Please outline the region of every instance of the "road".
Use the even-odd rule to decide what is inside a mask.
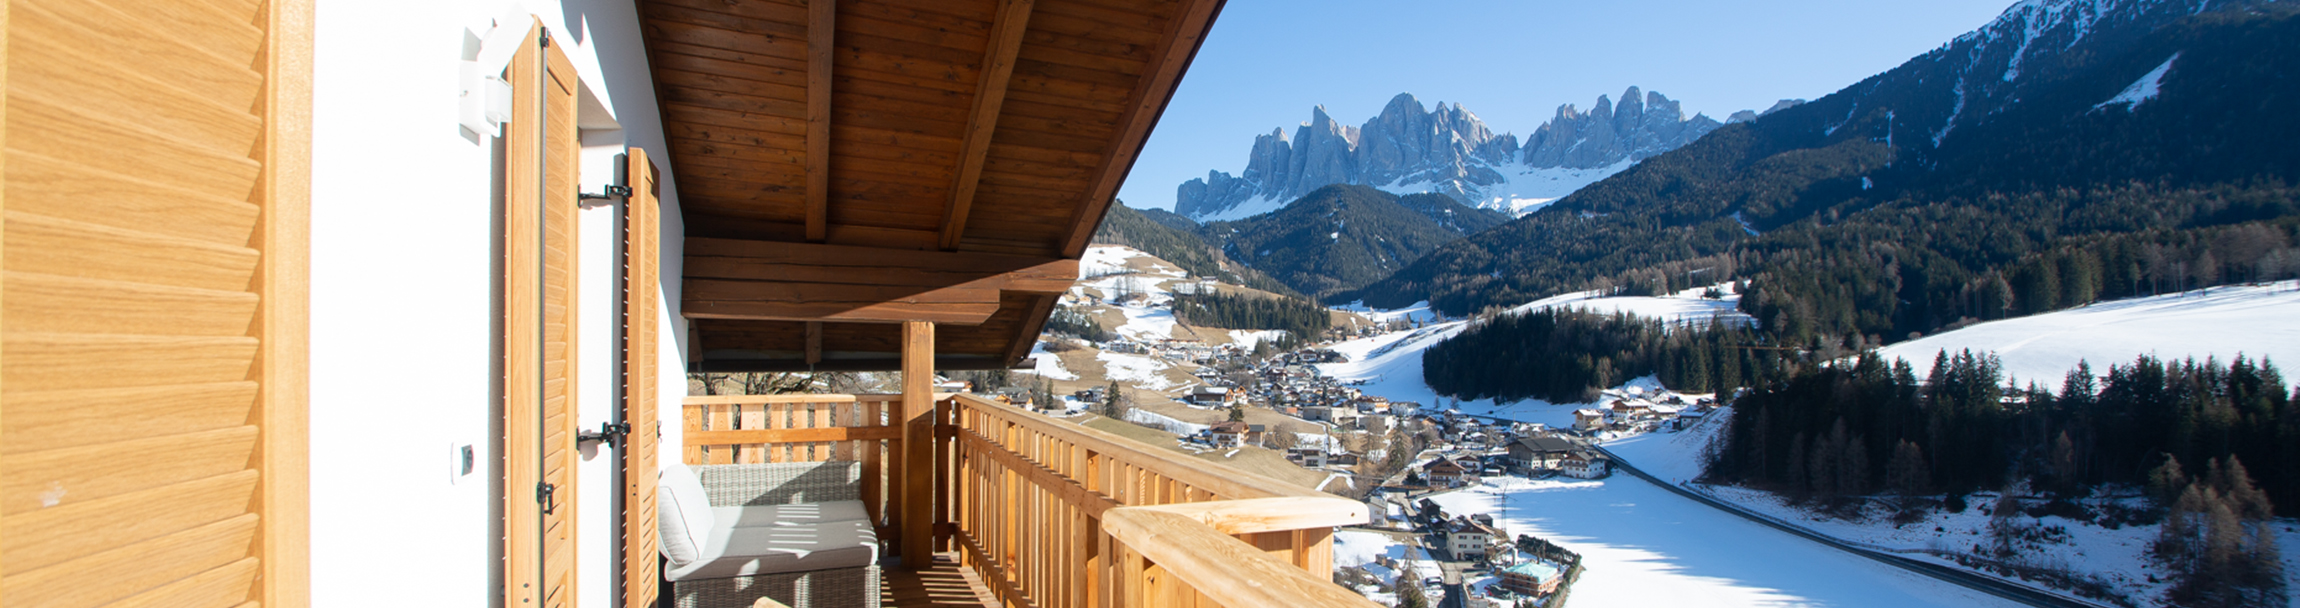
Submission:
[[[1957,568],[1863,548],[1837,539],[1755,514],[1732,504],[1691,491],[1648,474],[1601,447],[1595,448],[1612,460],[1614,469],[1631,475],[1658,487],[1697,502],[1759,524],[1881,563],[2023,604],[2054,608],[2107,608],[2103,605],[2039,590]]]

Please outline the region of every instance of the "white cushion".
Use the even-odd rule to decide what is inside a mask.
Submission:
[[[858,500],[848,500],[817,503],[801,503],[781,505],[759,505],[732,507],[715,507],[711,508],[713,521],[722,526],[734,528],[808,524],[851,521],[867,521],[869,517],[862,502]]]
[[[674,581],[710,579],[869,566],[877,561],[877,539],[868,521],[829,522],[831,523],[743,527],[723,526],[711,529],[699,560],[681,565],[677,564],[665,573],[666,579]]]
[[[702,558],[707,536],[717,526],[707,493],[693,470],[683,464],[673,463],[661,470],[658,485],[658,539],[662,554],[674,565],[690,564]]]

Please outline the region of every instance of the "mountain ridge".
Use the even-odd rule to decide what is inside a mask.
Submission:
[[[1442,194],[1423,193],[1400,196],[1366,186],[1336,184],[1319,188],[1273,212],[1239,220],[1211,222],[1200,226],[1196,234],[1208,243],[1222,248],[1225,254],[1305,294],[1316,296],[1359,287],[1401,268],[1443,244],[1498,225],[1509,219],[1498,212],[1465,206]]]
[[[2289,184],[2300,182],[2300,154],[2276,142],[2300,131],[2300,119],[2275,109],[2300,95],[2288,75],[2300,69],[2300,22],[2291,2],[2239,2],[2209,10],[2199,1],[2141,3],[2041,0],[2016,5],[1992,24],[1828,96],[1745,123],[1736,123],[1591,186],[1539,213],[1453,243],[1363,290],[1368,305],[1393,308],[1426,298],[1441,312],[1461,314],[1584,287],[1637,285],[1642,291],[1740,275],[1757,283],[1744,307],[1789,335],[1865,333],[1891,339],[1971,318],[1985,319],[2135,291],[2131,283],[2105,287],[2110,270],[2126,281],[2184,282],[2172,260],[2224,277],[2270,274],[2247,266],[2295,240]],[[2044,286],[2062,260],[2087,283],[2082,295],[2052,295]],[[2137,87],[2155,91],[2116,105]],[[2143,263],[2137,272],[2109,265]]]
[[[1532,209],[1645,158],[1690,142],[1724,124],[1704,115],[1684,116],[1678,101],[1631,86],[1617,103],[1602,94],[1588,113],[1565,103],[1521,145],[1514,134],[1495,134],[1462,104],[1441,102],[1427,112],[1415,96],[1400,92],[1379,113],[1357,128],[1341,124],[1318,105],[1290,139],[1283,127],[1256,137],[1245,168],[1237,177],[1218,170],[1178,185],[1174,213],[1202,222],[1232,220],[1269,212],[1322,186],[1334,184],[1370,185],[1397,194],[1442,193],[1466,205],[1516,213]]]

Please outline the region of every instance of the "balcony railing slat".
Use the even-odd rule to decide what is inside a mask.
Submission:
[[[1098,430],[1058,422],[972,396],[939,396],[926,421],[934,425],[932,459],[917,464],[931,484],[906,491],[885,482],[903,475],[902,434],[900,397],[851,395],[699,396],[686,401],[686,462],[862,460],[864,504],[883,524],[881,538],[898,538],[902,525],[928,526],[936,544],[958,552],[960,563],[974,569],[1003,605],[1039,608],[1118,606],[1372,606],[1354,593],[1330,583],[1332,526],[1365,521],[1364,505],[1195,459]],[[931,500],[922,522],[903,521],[905,502]]]

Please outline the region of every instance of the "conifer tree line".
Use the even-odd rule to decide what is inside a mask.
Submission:
[[[1495,398],[1506,401],[1533,398],[1556,402],[1588,401],[1600,389],[1653,373],[1666,385],[1679,391],[1730,394],[1736,389],[1780,376],[1791,362],[1783,351],[1765,345],[1770,341],[1760,331],[1713,320],[1706,326],[1668,326],[1660,321],[1621,314],[1602,314],[1573,309],[1543,309],[1520,314],[1499,314],[1480,321],[1456,336],[1423,351],[1424,381],[1440,394],[1467,399]]]
[[[1329,328],[1331,322],[1330,311],[1310,302],[1291,298],[1244,295],[1228,295],[1217,293],[1195,294],[1175,293],[1171,305],[1173,313],[1180,321],[1194,325],[1227,329],[1260,330],[1285,330],[1298,339],[1319,336]]]
[[[1740,306],[1781,340],[1806,343],[1828,341],[1832,336],[1869,335],[1872,342],[1888,342],[1977,322],[2053,311],[2117,298],[2139,297],[2241,283],[2265,283],[2300,278],[2300,223],[2252,221],[2220,226],[2093,233],[2050,238],[2010,226],[1960,230],[1954,218],[1912,218],[1908,229],[1934,219],[1944,220],[1940,226],[1917,233],[1883,227],[1840,227],[1831,239],[1765,239],[1742,251],[1743,266],[1763,269],[1749,279]],[[2189,215],[2249,217],[2280,205],[2229,193],[2230,198],[2183,201],[2192,208]],[[2003,204],[2056,214],[2063,206],[2048,196],[2015,197]]]
[[[1057,307],[1049,317],[1043,330],[1049,334],[1075,337],[1095,342],[1104,342],[1115,340],[1118,336],[1114,333],[1104,329],[1089,315],[1069,307]]]
[[[1734,423],[1708,466],[1707,478],[1820,499],[1878,494],[1958,496],[2024,479],[2061,496],[2079,496],[2103,484],[2151,484],[2151,472],[2172,461],[2173,470],[2200,470],[2227,459],[2269,464],[2251,473],[2267,503],[2300,506],[2300,393],[2290,392],[2275,365],[2240,356],[2232,362],[2157,359],[2148,355],[2111,367],[2103,379],[2083,362],[2063,378],[2058,392],[2035,385],[2010,387],[1994,354],[1939,353],[1932,372],[1921,384],[1908,363],[1864,355],[1846,364],[1813,367],[1748,391],[1731,408]]]

